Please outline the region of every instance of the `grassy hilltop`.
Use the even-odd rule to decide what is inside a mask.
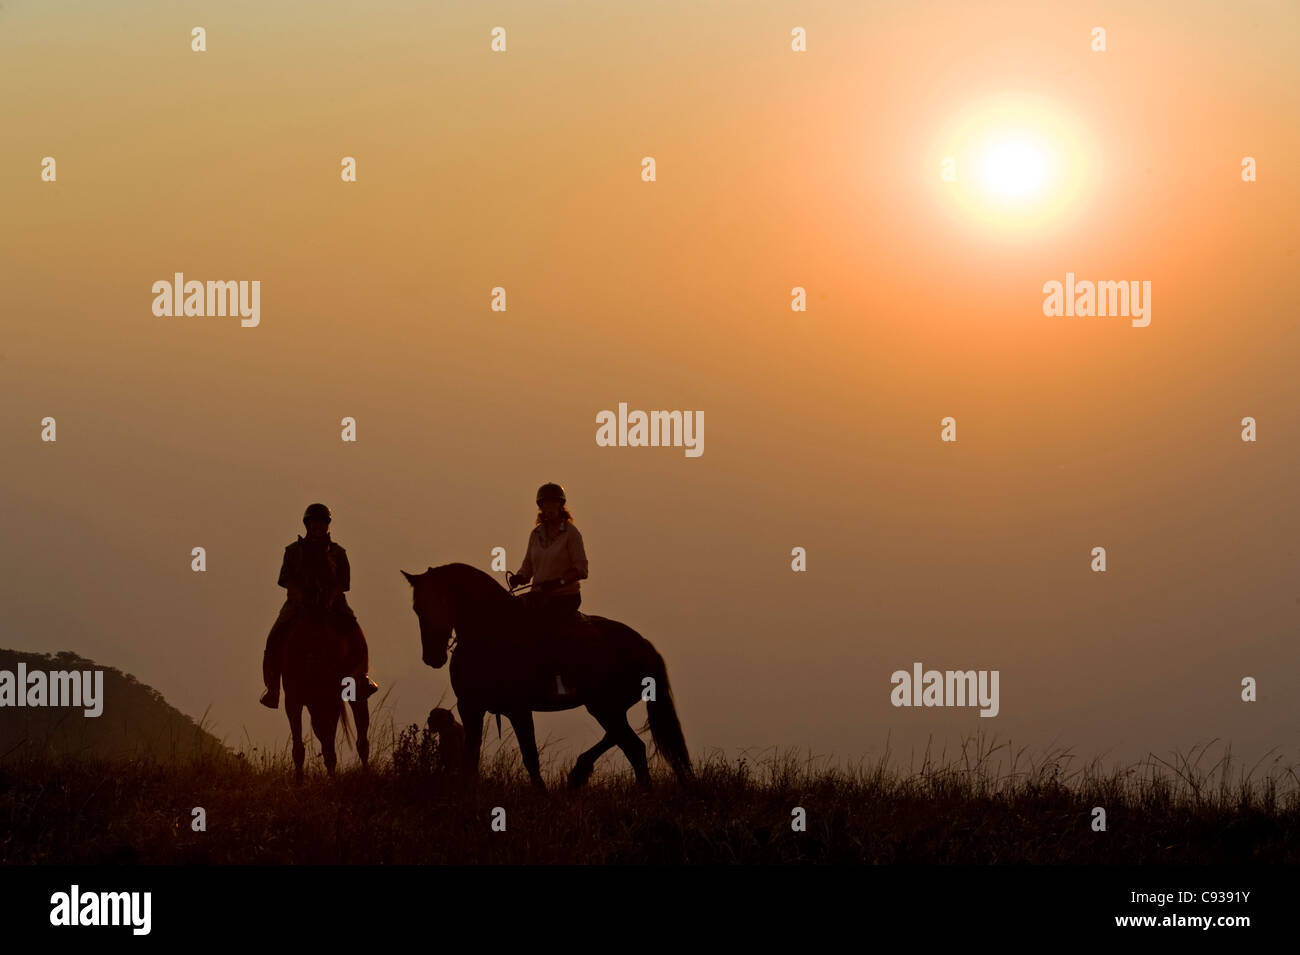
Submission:
[[[661,769],[652,794],[639,793],[617,757],[606,757],[590,787],[577,793],[562,789],[564,765],[547,766],[548,794],[531,790],[509,736],[472,785],[441,766],[435,741],[414,726],[399,732],[391,724],[375,738],[377,756],[368,774],[352,768],[329,780],[313,750],[306,784],[295,786],[288,752],[197,750],[179,759],[70,757],[20,751],[0,760],[0,863],[795,863],[1216,863],[1300,861],[1300,808],[1294,771],[1277,766],[1241,773],[1226,757],[1204,770],[1205,750],[1172,764],[1153,758],[1135,767],[1103,773],[1095,763],[1073,771],[1065,751],[1033,763],[1003,746],[971,739],[954,760],[926,758],[919,769],[898,772],[885,762],[843,770],[782,752],[758,759],[696,755],[698,786],[683,790]],[[1107,832],[1095,832],[1090,825],[1095,805],[1107,809]],[[490,829],[494,806],[506,809],[506,832]],[[807,831],[791,831],[794,807],[806,809]],[[190,828],[195,806],[206,809],[206,832]],[[345,747],[344,766],[356,763]]]

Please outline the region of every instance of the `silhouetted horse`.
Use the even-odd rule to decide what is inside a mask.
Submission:
[[[465,769],[477,774],[485,713],[505,715],[513,726],[525,766],[535,786],[543,788],[532,713],[585,706],[606,731],[602,739],[579,757],[568,778],[575,788],[587,782],[598,756],[617,744],[631,763],[639,785],[650,787],[645,745],[627,721],[626,711],[642,699],[645,679],[652,678],[654,698],[646,703],[652,737],[682,783],[693,778],[688,751],[672,698],[664,661],[649,641],[618,621],[587,615],[588,624],[568,640],[555,640],[539,633],[531,611],[488,574],[462,563],[452,563],[415,575],[402,572],[413,588],[413,604],[420,623],[423,662],[437,669],[447,663],[454,628],[455,645],[449,672],[466,733]],[[567,675],[572,674],[578,692],[564,699],[546,696],[547,678],[557,667]]]
[[[286,635],[282,676],[284,689],[284,701],[292,733],[292,748],[296,779],[302,781],[304,773],[305,746],[302,739],[302,709],[306,706],[313,730],[320,743],[326,770],[332,777],[337,763],[335,736],[338,723],[342,718],[345,739],[351,739],[347,718],[347,704],[343,699],[343,678],[350,675],[351,663],[347,658],[347,642],[332,624],[323,607],[309,602],[299,612]],[[368,765],[368,703],[364,685],[355,687],[358,699],[351,703],[357,730],[356,747],[363,769]]]

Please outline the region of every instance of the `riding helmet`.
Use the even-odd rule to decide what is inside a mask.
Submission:
[[[304,526],[314,519],[322,519],[328,523],[332,520],[330,511],[327,506],[321,503],[314,503],[308,506],[303,516],[303,520]]]
[[[544,500],[557,500],[562,504],[566,503],[566,497],[564,489],[560,484],[551,482],[543,485],[537,491],[536,503],[540,506]]]

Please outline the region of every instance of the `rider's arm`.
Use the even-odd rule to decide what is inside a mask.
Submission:
[[[335,559],[336,574],[335,581],[335,585],[338,591],[345,592],[350,591],[350,565],[345,551],[341,548],[336,548]]]
[[[568,550],[571,566],[561,577],[566,583],[578,580],[587,579],[589,566],[583,542],[581,535],[574,526],[570,525],[566,534],[568,538]]]
[[[332,544],[330,556],[333,574],[327,591],[323,596],[325,606],[332,607],[350,587],[350,565],[345,551],[337,545]]]
[[[532,536],[531,534],[525,546],[525,557],[516,576],[518,584],[526,582],[532,578],[534,569],[531,558],[531,552]]]
[[[304,601],[305,595],[302,589],[299,570],[293,545],[286,546],[278,581],[278,586],[287,589],[287,600],[292,603],[300,603]]]
[[[277,583],[281,587],[287,589],[292,590],[292,571],[291,548],[286,546]]]

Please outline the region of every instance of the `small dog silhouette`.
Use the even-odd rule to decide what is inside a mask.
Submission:
[[[456,720],[452,712],[446,708],[436,707],[428,714],[427,723],[429,732],[438,736],[438,748],[439,762],[445,767],[454,771],[459,770],[462,764],[465,745],[464,729]]]

